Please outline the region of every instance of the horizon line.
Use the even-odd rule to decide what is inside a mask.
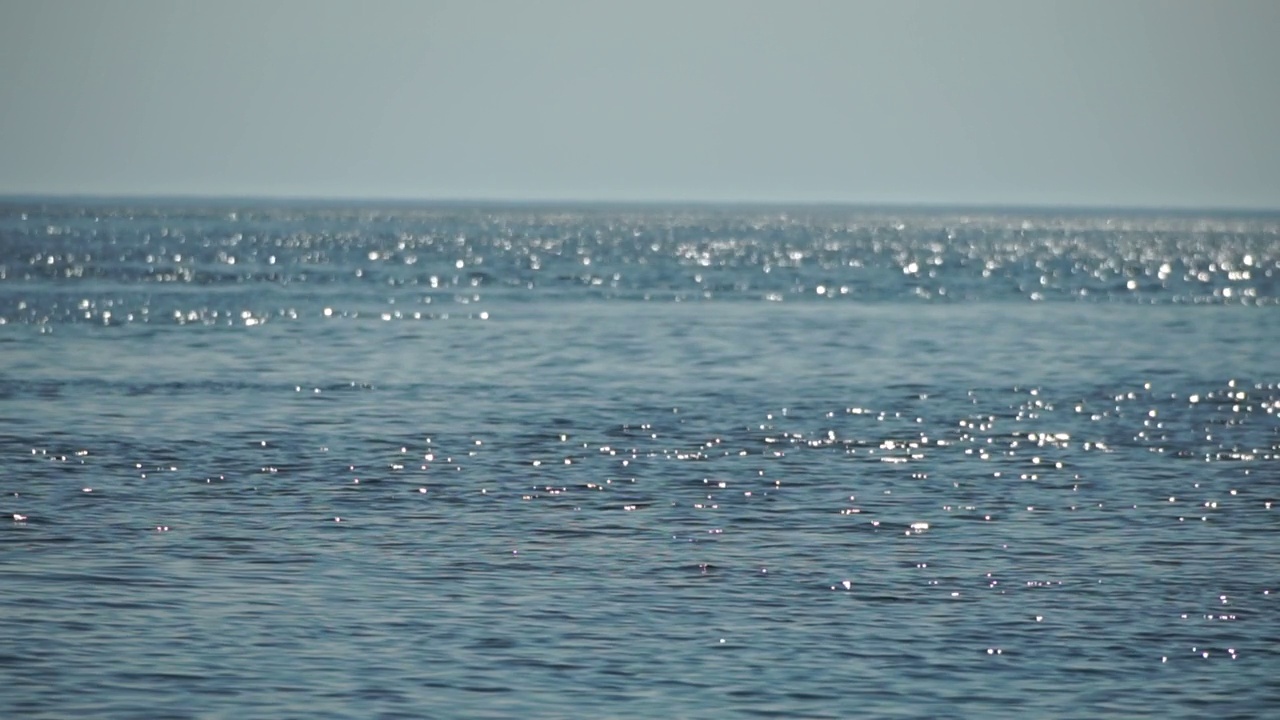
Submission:
[[[1280,206],[1267,208],[1244,205],[1139,205],[1135,204],[956,202],[887,200],[781,200],[750,198],[746,199],[621,199],[599,198],[592,199],[485,197],[439,197],[303,194],[180,193],[0,192],[0,203],[8,204],[35,201],[62,203],[102,203],[146,201],[160,203],[199,202],[215,204],[243,203],[250,204],[356,205],[421,206],[435,207],[452,205],[476,207],[659,207],[714,208],[718,207],[787,209],[908,210],[930,212],[956,212],[967,211],[1044,213],[1049,212],[1085,213],[1096,212],[1238,215],[1280,215]]]

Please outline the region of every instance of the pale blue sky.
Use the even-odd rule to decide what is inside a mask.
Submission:
[[[181,194],[425,198],[743,201],[1233,207],[1280,208],[1280,1],[1040,0],[767,2],[744,0],[440,2],[0,0],[0,193]]]

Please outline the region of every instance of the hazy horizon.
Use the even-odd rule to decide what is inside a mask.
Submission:
[[[696,2],[380,2],[368,6],[334,1],[225,2],[122,1],[0,2],[0,197],[258,199],[440,203],[803,205],[907,207],[1280,211],[1280,82],[1280,48],[1269,36],[1280,23],[1280,3],[1135,0],[1115,2],[924,1]]]
[[[748,199],[742,200],[724,200],[689,198],[613,198],[453,197],[277,195],[118,193],[0,193],[0,202],[13,203],[30,202],[108,204],[143,202],[161,204],[206,203],[214,206],[232,204],[263,205],[292,205],[420,207],[447,207],[648,208],[732,208],[900,211],[931,213],[961,212],[1058,213],[1118,213],[1190,215],[1194,214],[1267,216],[1280,214],[1280,206],[1273,207],[1186,205],[1166,205],[984,203],[887,201],[881,202]]]

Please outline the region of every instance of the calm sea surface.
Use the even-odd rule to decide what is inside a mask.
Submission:
[[[1265,717],[1280,714],[1280,217],[765,208],[297,205],[6,201],[0,204],[0,707],[21,718],[876,717]]]

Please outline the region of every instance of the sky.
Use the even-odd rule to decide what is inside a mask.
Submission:
[[[1280,205],[1280,4],[1274,0],[885,0],[778,1],[740,0],[335,1],[329,0],[0,0],[0,194],[182,195],[426,199],[791,202],[1278,209]]]

